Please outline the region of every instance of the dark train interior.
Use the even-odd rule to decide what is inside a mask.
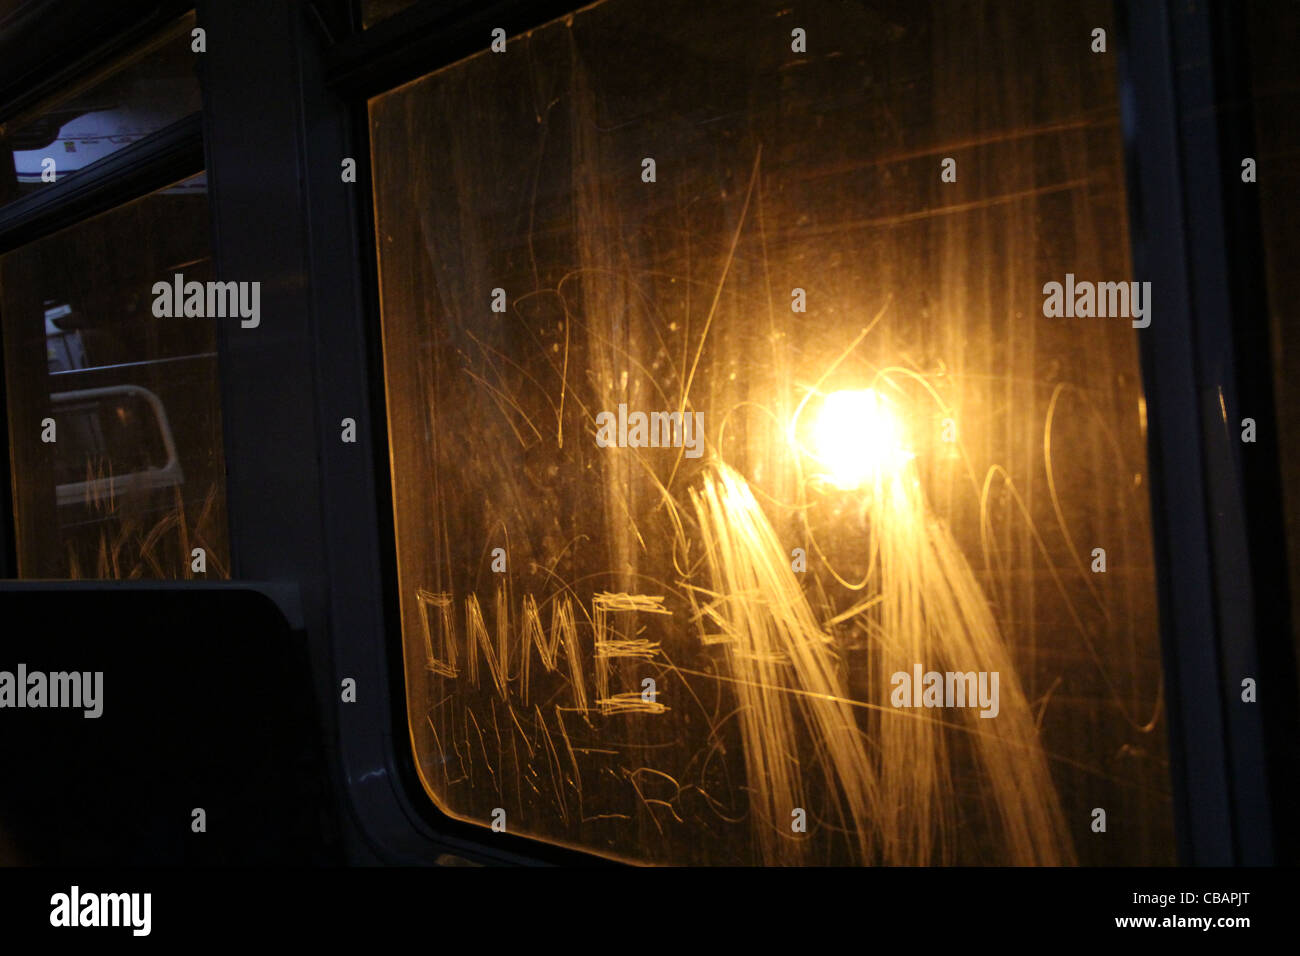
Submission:
[[[0,0],[0,492],[0,863],[13,867],[530,865],[1095,867],[1276,866],[1300,863],[1296,813],[1300,533],[1300,276],[1298,5],[1167,0],[717,0],[462,3],[409,0]]]

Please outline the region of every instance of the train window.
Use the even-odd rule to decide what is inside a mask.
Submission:
[[[78,171],[200,109],[201,101],[191,35],[196,20],[191,12],[127,55],[0,125],[0,154],[12,160],[12,169],[1,172],[0,201],[11,200]]]
[[[227,577],[229,568],[220,405],[213,310],[183,308],[186,293],[201,283],[206,307],[213,278],[205,175],[200,174],[0,256],[0,298],[20,577],[153,578]]]
[[[1115,29],[1108,2],[950,5],[607,0],[370,100],[376,231],[409,728],[417,767],[432,803],[458,820],[627,861],[674,864],[1172,863],[1174,854],[1138,342],[1151,299],[1131,280],[1115,61],[1090,49],[1094,29]]]

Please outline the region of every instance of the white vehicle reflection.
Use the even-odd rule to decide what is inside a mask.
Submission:
[[[56,499],[60,509],[100,501],[125,502],[149,497],[153,491],[180,487],[184,478],[165,408],[155,393],[133,384],[56,393],[51,396],[53,414],[59,430],[55,448],[57,482]]]

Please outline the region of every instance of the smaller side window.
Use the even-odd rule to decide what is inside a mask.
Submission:
[[[212,276],[205,180],[201,174],[0,256],[0,296],[19,567],[21,577],[120,578],[208,578],[228,576],[229,559],[215,333],[217,320],[201,309],[160,309],[154,286],[209,289]]]

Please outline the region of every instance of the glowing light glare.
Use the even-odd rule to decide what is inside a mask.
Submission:
[[[834,485],[842,490],[851,490],[897,471],[913,456],[904,446],[902,425],[894,411],[875,390],[838,390],[825,397],[813,434],[816,456],[828,472],[827,476]]]

